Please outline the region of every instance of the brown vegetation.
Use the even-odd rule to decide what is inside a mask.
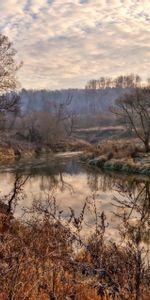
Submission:
[[[124,140],[122,142],[122,140],[115,142],[110,140],[109,142],[109,140],[102,143],[101,143],[97,146],[93,146],[92,150],[88,152],[86,152],[81,156],[81,160],[91,165],[106,169],[108,169],[114,171],[120,171],[128,173],[139,173],[145,175],[150,175],[150,153],[145,153],[145,151],[141,144],[136,141],[137,140],[132,140],[132,145],[131,143]]]
[[[0,149],[0,161],[11,160],[15,158],[15,154],[13,149],[9,148],[11,149]]]
[[[93,146],[93,151],[94,155],[104,155],[115,158],[131,158],[137,155],[139,151],[140,153],[144,152],[144,148],[143,150],[142,145],[139,144],[136,139],[131,140],[126,140],[122,139],[124,140],[119,140],[116,142],[112,140],[107,140],[104,142],[102,142],[95,146]]]
[[[14,185],[14,190],[8,200],[12,199],[9,207],[1,202],[0,227],[1,242],[0,249],[0,299],[6,300],[11,299],[19,300],[22,299],[58,300],[62,299],[71,300],[120,300],[148,300],[150,296],[149,288],[150,280],[150,272],[146,248],[142,246],[143,236],[141,235],[143,228],[149,229],[148,220],[149,216],[147,208],[139,201],[139,197],[147,197],[149,193],[149,184],[139,192],[133,200],[130,194],[127,203],[119,203],[119,205],[126,206],[133,211],[133,205],[139,212],[139,218],[137,224],[130,223],[129,215],[125,214],[122,220],[121,241],[118,245],[105,240],[105,232],[107,229],[107,224],[105,214],[97,212],[96,202],[93,197],[87,199],[79,216],[77,217],[72,209],[68,219],[62,218],[62,213],[57,206],[56,200],[50,196],[45,200],[41,201],[34,201],[31,209],[25,211],[25,217],[18,221],[12,216],[13,201],[19,201],[20,193],[25,180],[17,175]],[[93,213],[95,221],[95,230],[91,237],[83,238],[82,231],[84,220],[84,214],[86,209],[90,209]],[[126,187],[123,192],[126,193]]]

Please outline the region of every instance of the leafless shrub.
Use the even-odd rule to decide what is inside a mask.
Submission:
[[[70,215],[67,219],[63,217],[63,211],[59,209],[56,199],[50,195],[46,200],[34,201],[32,207],[24,212],[24,217],[18,221],[14,218],[7,219],[7,228],[2,226],[4,217],[10,215],[8,210],[0,215],[1,224],[0,231],[1,236],[0,255],[0,299],[13,299],[17,300],[24,299],[63,299],[96,300],[100,299],[145,300],[149,300],[149,265],[145,263],[143,254],[146,248],[140,247],[141,241],[141,231],[146,221],[145,216],[147,212],[145,205],[141,206],[146,190],[146,202],[149,198],[149,187],[147,186],[139,192],[137,197],[134,196],[134,200],[138,197],[137,201],[133,201],[131,191],[128,198],[130,200],[125,205],[132,210],[134,205],[140,214],[140,223],[131,225],[125,214],[122,223],[121,233],[124,238],[124,242],[120,244],[116,244],[105,240],[105,235],[108,225],[104,212],[99,212],[97,206],[96,199],[94,194],[86,199],[80,214],[77,217],[74,210],[70,207]],[[92,235],[86,238],[82,235],[82,231],[85,225],[85,214],[87,210],[93,215],[94,223]],[[14,185],[15,189],[13,194],[17,196],[17,192],[21,189],[26,179],[17,178]],[[122,194],[126,191],[125,186],[121,190]],[[124,202],[118,204],[123,206]],[[9,196],[9,200],[13,198]]]

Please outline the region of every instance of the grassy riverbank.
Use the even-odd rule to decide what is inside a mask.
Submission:
[[[52,153],[64,152],[73,151],[83,151],[87,150],[91,151],[92,147],[89,143],[83,140],[75,138],[70,138],[72,139],[67,139],[63,140],[58,143],[50,144],[52,145],[43,144],[39,144],[21,141],[15,140],[15,138],[12,142],[10,138],[9,142],[5,141],[5,143],[1,141],[0,152],[0,162],[14,160],[17,158],[31,158],[41,154]]]
[[[134,142],[133,143],[129,142],[121,141],[116,143],[112,141],[108,141],[104,143],[102,143],[98,146],[93,147],[92,151],[88,152],[86,152],[82,155],[81,160],[89,165],[108,170],[113,171],[118,171],[126,173],[142,174],[145,175],[150,176],[150,153],[144,153],[142,147]]]

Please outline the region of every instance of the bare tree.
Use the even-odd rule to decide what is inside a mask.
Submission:
[[[136,74],[129,74],[127,75],[121,75],[114,78],[108,77],[101,77],[98,79],[93,79],[88,81],[85,87],[87,89],[95,90],[98,89],[115,88],[136,88],[141,86],[141,82],[142,80],[140,76]]]
[[[15,58],[16,52],[13,47],[12,44],[7,37],[1,34],[0,35],[0,111],[3,115],[7,112],[15,114],[18,112],[19,108],[19,101],[20,97],[14,92],[11,91],[15,91],[17,87],[18,83],[17,84],[16,73],[18,69],[19,69],[21,65],[17,65]]]
[[[16,72],[20,66],[21,65],[17,65],[15,59],[16,52],[13,47],[12,44],[7,37],[1,34],[0,35],[0,91],[4,92],[10,90],[15,90],[17,87]]]
[[[93,90],[97,89],[97,84],[98,84],[97,80],[93,79],[89,81],[88,82],[85,88],[88,89],[93,89]]]
[[[133,93],[123,95],[123,96],[116,100],[116,106],[111,109],[118,117],[121,122],[126,126],[131,129],[144,145],[146,153],[150,151],[149,140],[150,142],[150,89],[148,88],[144,88],[142,89],[137,89],[132,92]]]

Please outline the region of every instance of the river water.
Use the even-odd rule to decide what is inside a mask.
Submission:
[[[78,153],[67,153],[40,157],[30,160],[23,160],[13,163],[0,165],[0,192],[1,198],[6,204],[13,191],[16,177],[22,178],[25,182],[21,189],[21,195],[18,201],[12,206],[15,216],[19,218],[23,213],[25,208],[30,207],[34,201],[46,201],[51,198],[56,200],[58,209],[64,218],[69,218],[72,208],[78,218],[86,202],[86,206],[84,214],[83,231],[85,235],[90,234],[95,226],[95,221],[103,211],[106,216],[106,236],[113,241],[118,240],[118,230],[122,224],[123,216],[129,217],[134,225],[141,220],[141,213],[143,221],[143,213],[146,223],[150,215],[150,179],[146,177],[132,175],[113,173],[107,173],[97,169],[85,165],[80,162]]]

